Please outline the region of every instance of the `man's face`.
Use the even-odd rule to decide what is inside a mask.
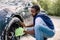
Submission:
[[[36,9],[32,8],[31,7],[31,12],[32,16],[35,16],[36,14]]]

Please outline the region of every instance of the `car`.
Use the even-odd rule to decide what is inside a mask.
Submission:
[[[5,9],[4,9],[0,11],[0,34],[1,40],[14,40],[12,38],[14,34],[14,30],[22,25],[19,24],[20,20],[21,21],[23,22],[22,18],[21,18],[19,14],[19,16],[14,14],[14,13],[9,10]]]
[[[29,11],[29,8],[33,5],[29,5],[33,3],[30,2],[23,4],[23,0],[22,3],[20,0],[21,4],[19,4],[19,6],[18,4],[14,5],[15,10],[16,8],[15,12],[11,11],[9,7],[1,9],[0,7],[1,11],[0,9],[0,40],[17,40],[19,39],[16,39],[20,37],[15,37],[15,29],[19,28],[17,27],[22,27],[22,24],[21,26],[19,22],[23,22],[24,20],[25,19],[31,15],[27,13],[29,13],[28,9]],[[13,4],[9,4],[8,7],[10,5],[11,6],[12,5],[13,7]],[[18,5],[17,7],[16,5],[17,5]],[[17,3],[18,3],[18,2],[17,1]],[[6,3],[5,2],[5,4],[6,4]],[[12,9],[12,8],[11,7],[11,9]]]

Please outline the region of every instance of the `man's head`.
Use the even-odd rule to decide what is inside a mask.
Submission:
[[[33,17],[34,16],[39,12],[40,12],[40,7],[37,5],[35,5],[31,7],[31,12]]]

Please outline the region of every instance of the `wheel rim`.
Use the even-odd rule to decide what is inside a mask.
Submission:
[[[10,27],[9,29],[6,33],[5,38],[6,36],[6,40],[18,40],[16,38],[18,37],[15,37],[15,29],[19,27],[15,27],[18,26],[20,26],[16,23],[14,23],[11,25],[11,29]],[[15,26],[15,25],[16,25],[17,26]]]

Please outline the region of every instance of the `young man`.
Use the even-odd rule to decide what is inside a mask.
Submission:
[[[28,30],[24,32],[28,33],[26,34],[31,34],[35,36],[36,40],[46,40],[43,38],[48,38],[53,37],[55,33],[54,32],[54,26],[51,20],[45,13],[40,11],[40,7],[37,5],[35,5],[31,7],[31,12],[34,19],[33,22],[33,24],[29,26],[25,26],[27,27],[31,27],[33,28],[28,28]]]

